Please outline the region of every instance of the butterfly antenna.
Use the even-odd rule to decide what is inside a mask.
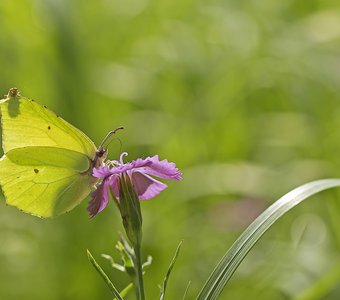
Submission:
[[[122,142],[120,138],[117,137],[113,139],[105,146],[108,147],[113,141],[118,140],[120,145],[120,154],[122,151]]]
[[[118,137],[117,139],[119,140],[120,146],[120,153],[122,153],[122,142]]]
[[[103,140],[101,144],[100,143],[100,148],[104,148],[103,147],[107,140],[119,130],[121,130],[125,128],[123,127],[119,127],[109,132]]]

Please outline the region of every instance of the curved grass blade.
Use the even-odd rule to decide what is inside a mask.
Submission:
[[[103,279],[108,286],[113,295],[115,296],[117,300],[124,300],[121,296],[118,291],[110,280],[108,276],[106,274],[93,257],[89,250],[87,250],[87,255],[89,260],[94,267]]]
[[[324,179],[311,182],[298,187],[286,194],[274,203],[268,208],[257,218],[250,225],[235,242],[222,258],[213,271],[201,291],[196,300],[214,300],[218,298],[227,283],[239,265],[254,245],[261,237],[281,216],[301,202],[311,196],[321,191],[340,186],[340,179]]]

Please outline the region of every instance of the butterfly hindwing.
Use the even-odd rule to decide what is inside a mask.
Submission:
[[[82,154],[63,149],[57,149],[46,147],[30,147],[11,150],[0,159],[0,181],[7,204],[15,206],[24,211],[42,217],[54,217],[70,210],[77,205],[91,192],[92,188],[96,181],[87,170],[85,162],[87,158]],[[37,158],[38,152],[44,152],[44,157]],[[72,158],[72,164],[70,164],[70,158]]]

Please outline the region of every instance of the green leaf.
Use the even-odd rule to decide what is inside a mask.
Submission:
[[[305,184],[291,191],[279,199],[262,213],[241,235],[226,253],[217,265],[206,282],[196,300],[213,300],[218,298],[227,283],[239,265],[254,245],[261,237],[281,216],[301,202],[311,196],[324,190],[340,186],[340,179],[323,179]]]
[[[182,245],[182,240],[177,247],[175,254],[169,266],[168,270],[164,279],[163,284],[161,288],[160,300],[164,300],[165,298],[165,294],[168,281],[169,278],[172,270],[177,259]]]
[[[147,259],[142,265],[142,270],[144,270],[148,268],[152,263],[152,256],[149,255],[148,254]]]
[[[117,300],[124,300],[109,278],[93,257],[89,250],[87,250],[87,255],[89,260],[96,270],[98,272],[105,282],[114,296],[115,296]]]
[[[125,297],[131,290],[133,288],[133,284],[131,283],[127,285],[120,293],[121,297]],[[116,298],[114,298],[114,300],[118,299]]]
[[[101,256],[105,259],[109,261],[112,267],[113,268],[118,270],[122,272],[125,272],[126,271],[125,266],[121,265],[117,263],[115,263],[114,259],[109,255],[105,254],[101,254]]]

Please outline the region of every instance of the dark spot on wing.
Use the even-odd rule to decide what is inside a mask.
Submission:
[[[36,174],[40,172],[39,171],[38,169],[34,169],[34,171]]]
[[[48,128],[49,131],[51,128],[51,126],[46,127]]]
[[[47,106],[43,105],[44,108],[47,109]]]

